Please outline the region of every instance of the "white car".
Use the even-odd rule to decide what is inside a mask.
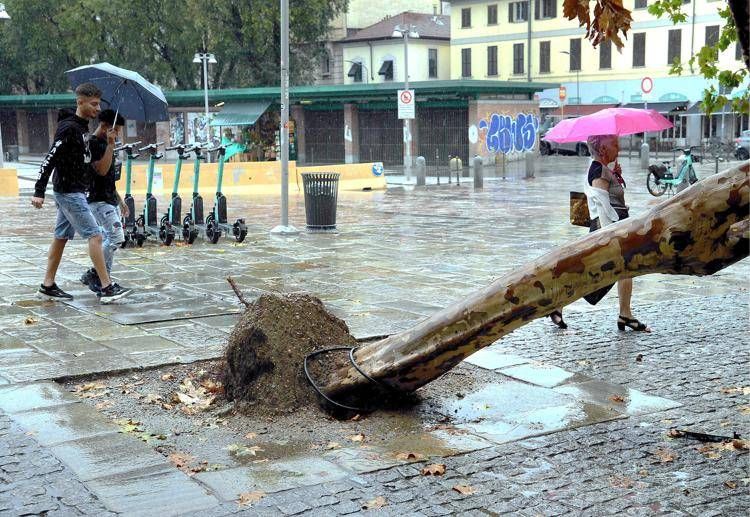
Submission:
[[[744,130],[739,137],[735,139],[736,148],[735,151],[735,157],[739,160],[746,160],[750,158],[750,130]]]

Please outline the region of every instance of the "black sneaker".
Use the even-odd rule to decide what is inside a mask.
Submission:
[[[98,295],[102,304],[108,304],[120,299],[124,298],[132,293],[132,289],[127,289],[120,286],[116,283],[112,283],[105,288],[101,289]]]
[[[40,288],[37,293],[37,297],[44,300],[73,300],[73,296],[65,292],[58,287],[56,283],[53,283],[52,286],[48,286],[40,285]]]
[[[91,268],[82,275],[80,279],[81,283],[85,285],[93,292],[97,294],[101,291],[101,285],[100,280],[97,273],[95,269]]]

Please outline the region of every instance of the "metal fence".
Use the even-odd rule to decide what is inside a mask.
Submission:
[[[305,111],[305,157],[306,163],[315,164],[343,163],[345,158],[345,144],[343,139],[344,127],[344,110],[334,111]]]

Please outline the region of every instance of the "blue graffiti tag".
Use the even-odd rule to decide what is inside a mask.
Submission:
[[[485,144],[487,151],[491,153],[502,153],[506,154],[514,151],[519,152],[528,151],[534,148],[539,122],[537,115],[520,113],[516,115],[515,120],[510,116],[493,113],[489,118],[489,123],[484,119],[479,121],[478,128],[486,131]]]

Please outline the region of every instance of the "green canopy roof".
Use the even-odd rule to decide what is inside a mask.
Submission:
[[[260,100],[262,101],[235,103],[228,103],[223,106],[222,111],[214,116],[210,126],[214,127],[219,126],[240,126],[253,125],[269,106],[271,101]]]

